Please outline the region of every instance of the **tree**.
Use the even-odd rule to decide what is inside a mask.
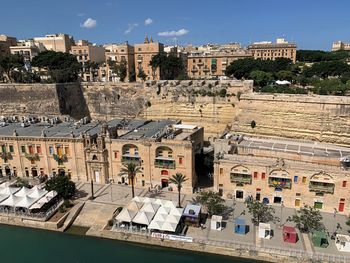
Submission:
[[[137,76],[139,78],[143,80],[144,82],[146,80],[147,76],[143,70],[144,69],[140,68],[138,73]]]
[[[127,62],[124,60],[119,63],[115,62],[117,61],[112,61],[110,58],[107,62],[112,71],[112,73],[116,74],[119,78],[123,83],[127,75]]]
[[[183,74],[184,67],[182,59],[178,57],[173,54],[168,55],[164,52],[160,52],[160,53],[154,56],[150,62],[150,65],[154,71],[158,68],[159,68],[161,77],[161,79],[170,79],[168,80],[176,79],[182,74]]]
[[[257,86],[263,87],[267,85],[269,82],[273,81],[273,76],[271,73],[263,72],[265,71],[255,70],[257,71],[252,71],[249,76],[250,78],[254,80],[254,84]]]
[[[293,72],[285,70],[282,70],[275,73],[276,78],[279,80],[286,80],[292,82],[294,80],[295,76],[294,76]]]
[[[23,178],[17,178],[16,181],[15,185],[17,186],[15,187],[25,187],[29,188],[30,186],[29,182],[27,182],[29,181]]]
[[[225,200],[221,197],[219,193],[211,191],[202,191],[195,199],[195,203],[197,203],[201,204],[205,208],[208,213],[209,216],[216,215],[221,215],[227,212],[228,208],[225,204]]]
[[[13,75],[16,71],[21,71],[24,65],[24,61],[22,56],[10,54],[5,54],[0,56],[0,72],[4,72],[7,79],[10,82],[14,82]]]
[[[297,53],[296,57],[297,61],[302,62],[316,62],[327,61],[342,60],[346,59],[350,57],[350,52],[341,50],[332,52],[323,51],[319,50],[298,50]]]
[[[266,223],[271,221],[274,222],[278,222],[279,218],[274,216],[275,212],[274,208],[258,201],[250,199],[250,200],[245,201],[245,203],[249,212],[252,216],[252,222],[256,224],[257,225],[259,225],[259,223]]]
[[[178,192],[178,207],[181,208],[181,191],[184,181],[185,183],[188,179],[187,177],[180,173],[176,173],[176,175],[173,175],[169,180],[169,181],[177,186]]]
[[[57,192],[59,197],[61,197],[66,200],[72,198],[75,192],[76,188],[75,183],[70,180],[67,175],[58,175],[48,180],[46,183],[45,189],[48,191],[55,191]]]
[[[227,90],[224,88],[219,91],[219,96],[222,97],[226,97],[227,93]]]
[[[330,76],[340,77],[344,74],[349,74],[350,70],[350,66],[345,62],[341,61],[325,61],[327,62],[323,62],[315,63],[310,67],[305,68],[302,73],[307,77],[309,78],[315,76],[317,76],[321,78],[327,78]]]
[[[139,166],[134,162],[128,162],[124,163],[122,168],[121,171],[121,175],[127,174],[128,178],[131,183],[132,191],[132,197],[136,196],[135,195],[134,190],[134,181],[136,177],[137,173],[141,172],[141,167]]]
[[[320,230],[322,229],[322,225],[321,220],[322,222],[322,216],[319,210],[316,209],[307,205],[306,205],[300,209],[295,215],[291,216],[288,217],[287,221],[291,221],[295,223],[297,228],[302,232],[308,233],[316,230]]]
[[[78,74],[81,69],[81,64],[79,63],[74,55],[67,53],[51,51],[45,51],[38,54],[38,56],[34,57],[32,61],[32,65],[39,68],[43,68],[47,70],[52,82],[62,83],[67,82],[72,82],[78,80]]]

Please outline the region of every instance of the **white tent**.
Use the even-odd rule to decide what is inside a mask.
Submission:
[[[49,201],[53,198],[57,196],[57,192],[53,190],[49,192],[48,192],[45,197],[49,200],[47,201]]]
[[[146,197],[145,197],[143,201],[145,203],[154,203],[156,200],[157,199]]]
[[[168,215],[166,218],[165,222],[173,223],[178,224],[180,220],[181,216],[172,215]]]
[[[8,198],[9,196],[10,195],[6,195],[0,194],[0,202],[1,202]]]
[[[149,224],[148,229],[153,230],[161,230],[162,227],[164,223],[165,222],[161,221],[151,220],[153,221]]]
[[[26,208],[28,208],[34,204],[37,200],[37,199],[29,197],[30,196],[24,196],[19,202],[15,203],[15,207]]]
[[[22,198],[14,195],[12,193],[9,197],[0,203],[1,206],[15,206],[15,204],[19,202]]]
[[[140,202],[132,201],[131,201],[126,208],[130,210],[137,211],[135,212],[139,211],[144,204]]]
[[[163,224],[161,229],[159,230],[171,232],[175,232],[178,224],[165,221]]]
[[[141,211],[150,212],[155,214],[157,211],[159,207],[159,205],[152,203],[145,203],[140,210]]]
[[[183,210],[183,208],[171,208],[171,209],[169,213],[169,214],[178,216],[182,216]]]
[[[12,187],[6,187],[1,189],[0,190],[0,195],[6,195],[8,196],[13,194],[17,192],[20,188]]]
[[[159,213],[157,212],[158,213],[154,216],[153,220],[156,221],[165,221],[168,215]]]
[[[38,199],[42,197],[48,193],[49,192],[43,189],[41,189],[37,186],[35,186],[31,189],[32,191],[28,196],[32,198]]]
[[[154,203],[160,205],[161,206],[165,206],[168,201],[163,199],[156,199]]]
[[[4,182],[0,184],[0,189],[4,188],[9,187],[11,183],[9,182]]]
[[[121,212],[117,215],[115,219],[119,222],[128,222],[130,223],[137,213],[137,211],[131,210],[124,208],[123,208]]]
[[[272,232],[271,225],[266,223],[259,223],[259,238],[270,239],[272,238]]]
[[[157,215],[158,214],[168,215],[170,213],[171,209],[168,207],[161,206],[157,211]]]
[[[144,197],[136,196],[132,199],[132,200],[136,202],[144,202],[145,197],[144,199]]]
[[[163,204],[164,207],[175,208],[176,208],[176,204],[175,206],[174,202],[168,200],[167,199],[165,204]]]
[[[57,192],[55,191],[51,191],[46,194],[46,195],[42,197],[29,208],[32,209],[39,209],[47,203],[51,201],[56,195],[57,197]]]
[[[21,191],[18,191],[15,195],[18,197],[23,197],[28,195],[32,193],[32,189],[30,189],[26,187],[23,186],[20,190]]]
[[[141,211],[136,214],[136,215],[132,220],[133,223],[142,224],[142,225],[146,225],[148,226],[152,220],[154,213],[147,212],[143,211]]]

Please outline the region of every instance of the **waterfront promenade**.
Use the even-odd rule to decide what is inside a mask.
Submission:
[[[335,248],[334,240],[329,239],[329,246],[326,248],[316,248],[312,246],[309,235],[298,233],[299,240],[295,244],[283,242],[282,233],[282,227],[285,225],[292,226],[292,223],[286,222],[288,217],[296,212],[295,209],[278,206],[274,206],[277,217],[281,218],[280,222],[271,225],[275,236],[271,239],[260,239],[256,237],[257,229],[251,222],[251,216],[248,212],[244,203],[236,201],[234,212],[228,219],[224,221],[224,229],[221,231],[210,230],[210,220],[207,220],[203,229],[192,227],[189,228],[186,235],[193,238],[194,243],[177,242],[152,238],[148,233],[133,232],[122,230],[109,230],[107,222],[110,220],[117,209],[127,204],[131,199],[131,192],[129,187],[115,184],[104,185],[95,185],[95,199],[92,201],[88,199],[91,194],[90,184],[85,183],[78,186],[78,192],[80,195],[79,200],[85,202],[85,206],[73,224],[77,226],[90,227],[86,234],[96,236],[142,243],[186,249],[235,256],[239,256],[249,258],[258,258],[274,262],[282,262],[285,260],[289,262],[300,262],[306,259],[315,261],[330,262],[350,262],[350,256],[348,253],[340,252]],[[348,234],[349,227],[345,224],[347,218],[342,215],[335,215],[327,213],[322,213],[324,226],[329,233],[333,233],[338,222],[341,228],[337,231],[341,234]],[[144,189],[135,188],[136,195],[143,196],[154,197],[168,200],[177,201],[177,192],[162,191],[155,195]],[[234,219],[239,218],[244,218],[249,225],[249,232],[245,235],[234,234]],[[192,200],[193,195],[181,195],[181,201],[183,206]],[[227,206],[233,206],[233,201],[228,199]]]

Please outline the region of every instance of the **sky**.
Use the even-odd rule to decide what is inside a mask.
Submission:
[[[213,0],[179,0],[175,1],[159,0],[78,0],[23,0],[11,1],[1,0],[0,33],[25,39],[56,33],[66,33],[72,35],[75,40],[86,39],[93,43],[99,44],[128,42],[132,44],[144,42],[145,35],[152,36],[154,40],[169,45],[177,44],[182,45],[190,44],[197,45],[211,43],[219,43],[238,42],[245,46],[252,42],[263,41],[273,41],[278,37],[283,37],[292,42],[296,42],[299,49],[313,49],[330,50],[333,41],[341,40],[350,42],[350,0],[344,0]]]

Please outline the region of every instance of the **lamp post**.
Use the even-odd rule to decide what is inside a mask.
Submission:
[[[283,224],[283,206],[284,208],[283,199],[281,202],[281,223],[280,225],[282,228]]]
[[[233,195],[233,220],[235,220],[235,215],[236,201],[236,197],[237,196]]]
[[[336,214],[337,216],[338,211],[335,207],[334,210],[333,215],[335,226],[334,224],[334,228],[331,238],[334,239],[335,239],[336,232],[340,226],[338,222],[337,224],[336,218]]]
[[[94,191],[93,180],[91,177],[91,195],[90,199],[93,200],[94,198]]]

